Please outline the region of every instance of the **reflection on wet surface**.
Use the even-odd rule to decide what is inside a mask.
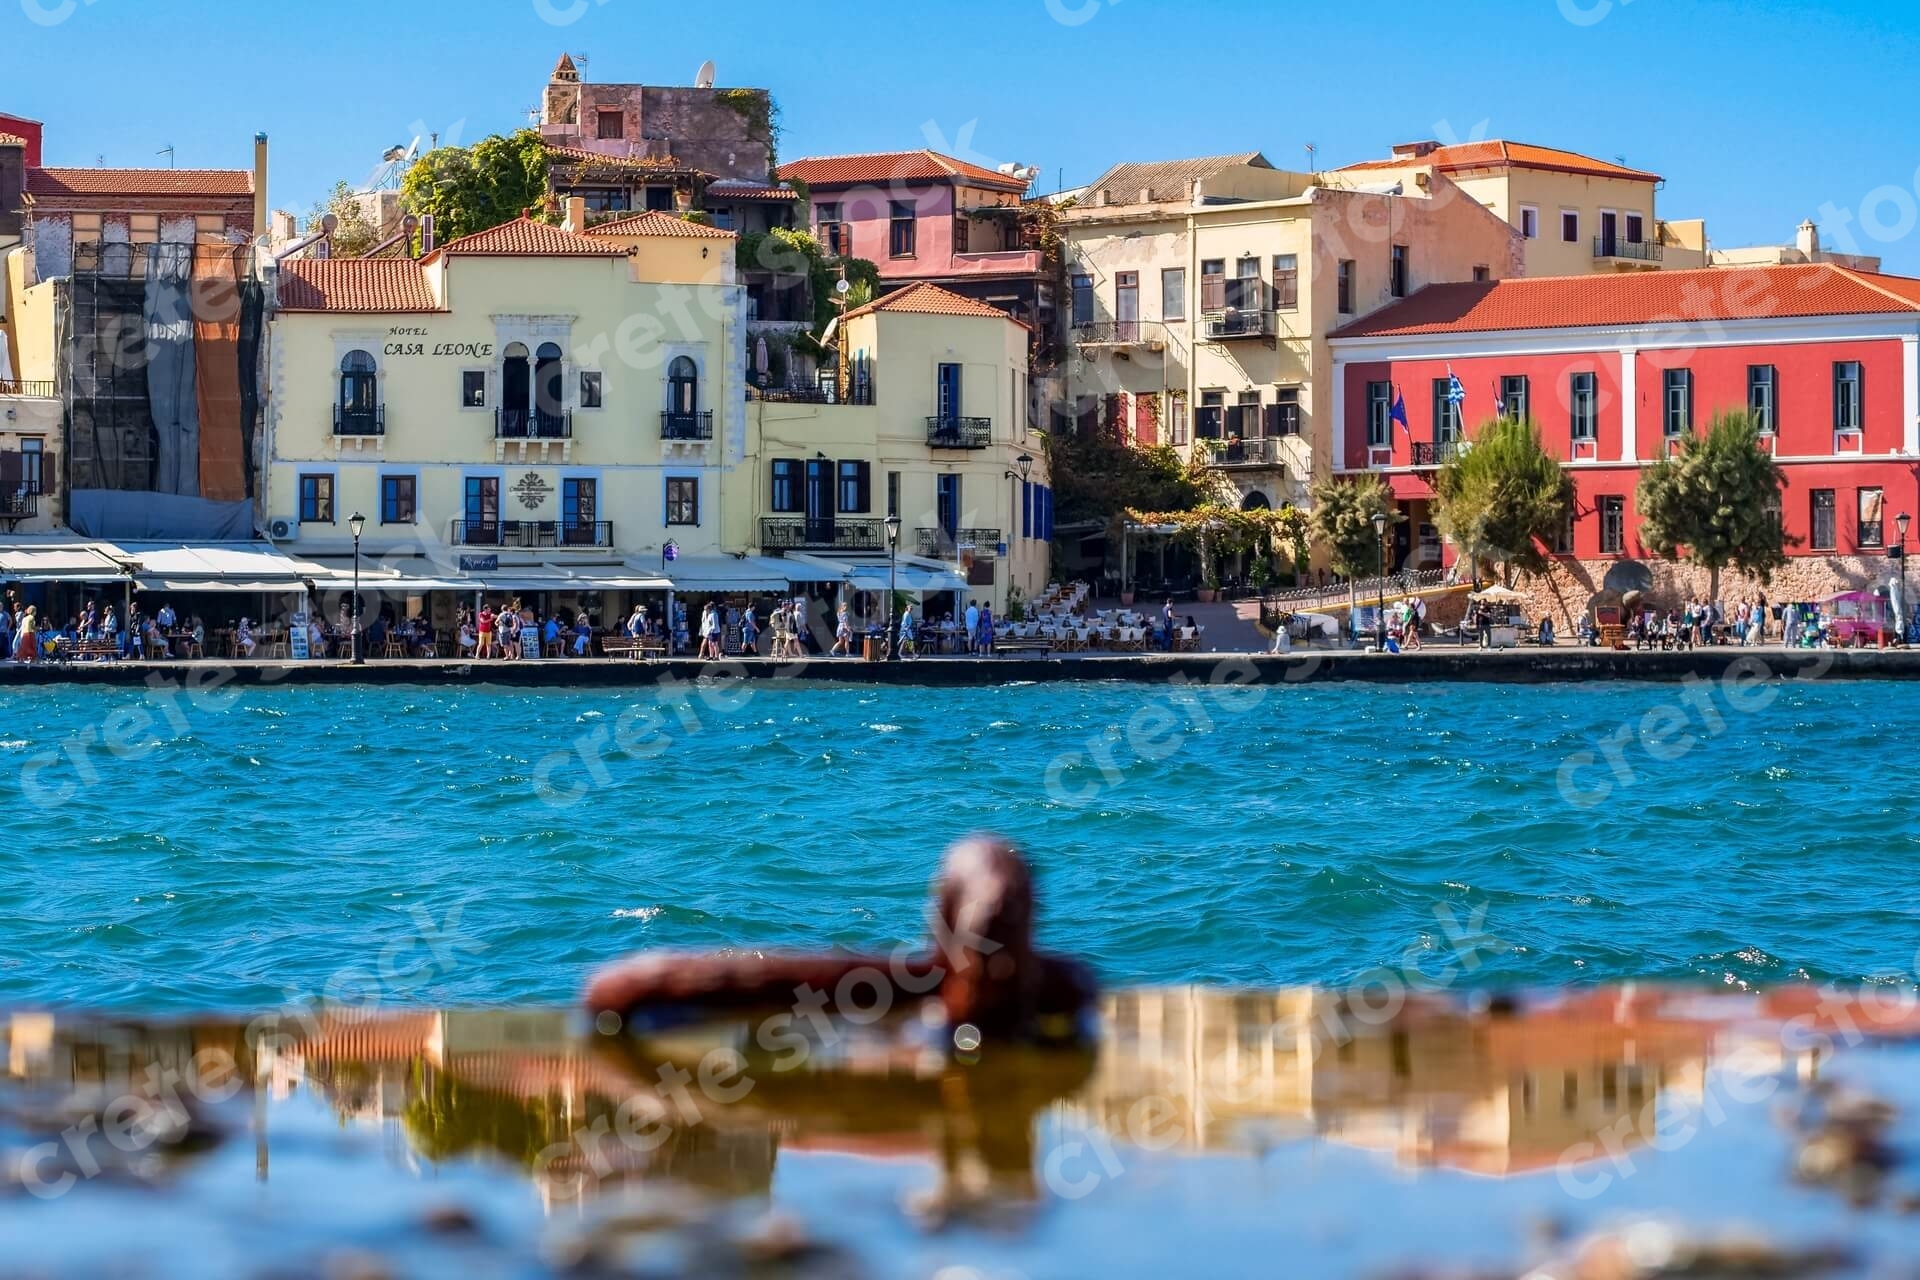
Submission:
[[[1920,1254],[1920,1180],[1899,1158],[1912,1141],[1916,1015],[1906,1002],[1827,998],[1809,990],[1730,998],[1632,988],[1466,1003],[1434,1000],[1376,1011],[1315,990],[1248,994],[1181,988],[1114,993],[1103,1001],[1096,1040],[1083,1050],[947,1049],[943,1030],[910,1020],[865,1026],[785,1017],[601,1035],[566,1011],[342,1013],[291,1011],[251,1021],[134,1022],[19,1013],[6,1018],[0,1088],[0,1277],[82,1274],[300,1276],[716,1275],[1025,1277],[1103,1274],[1623,1277],[1665,1275],[1892,1275]]]

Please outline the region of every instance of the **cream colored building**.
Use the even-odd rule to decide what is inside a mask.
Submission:
[[[964,609],[966,600],[990,601],[1003,616],[1013,588],[1028,601],[1049,581],[1051,494],[1041,440],[1028,423],[1029,329],[1004,312],[924,282],[907,287],[839,318],[826,336],[838,355],[839,377],[820,393],[765,393],[748,403],[750,468],[729,475],[729,502],[756,512],[755,550],[799,566],[814,566],[868,594],[887,586],[887,518],[897,516],[900,528],[895,577],[897,589],[922,597],[928,614]]]
[[[1880,273],[1882,260],[1876,256],[1837,252],[1823,247],[1818,226],[1809,219],[1799,224],[1792,244],[1752,246],[1710,250],[1710,266],[1743,268],[1763,266],[1827,263],[1851,270]]]
[[[1258,152],[1232,156],[1115,166],[1060,215],[1069,282],[1070,392],[1082,431],[1101,429],[1136,445],[1170,444],[1184,455],[1206,449],[1247,506],[1305,505],[1313,477],[1328,472],[1334,410],[1327,333],[1432,282],[1506,278],[1524,273],[1519,234],[1439,174],[1335,186],[1314,175],[1276,170]]]
[[[1371,184],[1386,180],[1417,181],[1421,174],[1442,176],[1522,233],[1528,276],[1575,275],[1632,270],[1687,269],[1707,266],[1705,225],[1697,221],[1665,223],[1657,215],[1656,197],[1663,180],[1659,175],[1569,151],[1501,140],[1446,144],[1424,141],[1395,145],[1389,158],[1352,164],[1325,176],[1329,182]]]
[[[55,395],[53,292],[51,285],[30,286],[35,274],[29,248],[0,249],[0,535],[58,532],[62,523],[58,480],[64,433],[62,405]]]

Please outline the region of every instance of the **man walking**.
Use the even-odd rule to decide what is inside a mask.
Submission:
[[[964,623],[967,639],[967,652],[972,653],[976,652],[977,635],[980,617],[979,605],[977,600],[970,600],[964,615]]]

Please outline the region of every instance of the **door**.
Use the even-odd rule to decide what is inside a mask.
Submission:
[[[937,519],[939,527],[945,534],[947,543],[952,544],[957,537],[961,508],[961,476],[953,474],[944,474],[937,477]]]
[[[1138,335],[1139,305],[1138,274],[1133,271],[1116,274],[1116,303],[1115,308],[1116,340],[1123,342],[1134,341]]]
[[[532,396],[532,375],[527,348],[515,342],[508,346],[504,354],[502,373],[502,393],[499,430],[502,438],[525,438],[528,434]]]
[[[1600,251],[1602,256],[1610,257],[1615,255],[1617,244],[1617,215],[1610,211],[1603,211],[1600,215]]]
[[[471,545],[500,545],[499,497],[499,479],[495,477],[470,477],[465,479],[465,543]]]
[[[804,489],[806,526],[805,541],[807,545],[830,548],[835,544],[835,504],[833,465],[829,460],[813,459],[806,462]]]
[[[937,401],[938,415],[943,422],[952,422],[960,417],[962,408],[962,395],[961,365],[954,363],[943,363],[938,368]]]
[[[532,434],[540,438],[564,438],[564,394],[562,386],[563,370],[562,352],[557,344],[545,343],[538,349],[534,380],[536,429]]]
[[[571,478],[563,480],[562,527],[561,545],[597,546],[596,532],[597,482],[590,478]]]

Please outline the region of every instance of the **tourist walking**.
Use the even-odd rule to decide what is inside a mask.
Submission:
[[[909,602],[903,609],[897,625],[898,637],[898,652],[902,657],[917,656],[917,647],[915,636],[914,606]]]
[[[852,628],[847,604],[843,602],[838,605],[835,626],[835,637],[830,656],[851,656]]]
[[[741,633],[741,647],[745,655],[757,657],[760,630],[752,602],[749,600],[742,611],[740,619]]]
[[[1170,596],[1164,601],[1160,615],[1160,640],[1163,651],[1171,652],[1174,644],[1175,622]]]
[[[701,660],[718,660],[720,656],[719,647],[719,617],[717,604],[710,600],[704,605],[700,616],[699,633],[700,637],[697,656]]]
[[[475,655],[477,659],[485,660],[494,656],[494,633],[496,616],[490,604],[483,603],[479,611],[477,619],[478,646]]]
[[[28,605],[21,616],[14,656],[17,661],[30,663],[38,657],[37,620],[37,606]]]
[[[977,634],[980,617],[980,607],[977,600],[970,600],[964,615],[964,624],[967,642],[967,648],[970,653],[977,651]]]
[[[976,651],[981,656],[993,656],[994,627],[990,603],[981,607],[978,615],[976,641],[977,646]]]

